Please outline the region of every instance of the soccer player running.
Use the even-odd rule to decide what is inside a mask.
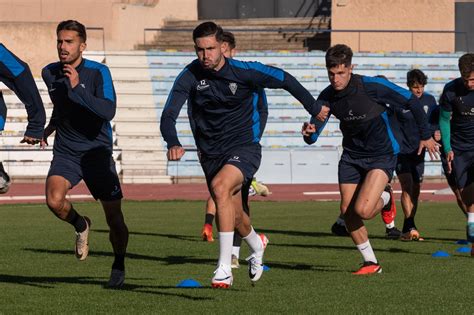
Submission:
[[[396,155],[399,150],[399,145],[394,138],[387,114],[387,104],[394,107],[404,106],[411,109],[419,127],[421,139],[419,146],[419,154],[425,146],[431,155],[435,154],[438,145],[431,137],[431,133],[423,110],[417,98],[408,91],[382,78],[362,76],[352,73],[352,50],[347,45],[335,45],[326,52],[326,64],[330,85],[319,95],[318,100],[330,107],[330,113],[340,120],[340,129],[343,135],[343,151],[338,169],[339,187],[341,195],[341,211],[344,215],[347,228],[364,261],[363,265],[353,274],[362,275],[380,273],[382,269],[376,258],[368,237],[368,233],[362,221],[372,219],[385,207],[390,209],[390,204],[394,202],[388,183],[391,179],[396,165]],[[315,142],[327,122],[328,116],[325,122],[319,122],[313,119],[304,127],[302,132],[307,143]]]
[[[208,197],[206,204],[205,222],[201,234],[203,240],[210,242],[214,242],[213,235],[213,222],[216,212],[216,207],[212,197]],[[259,138],[261,138],[265,127],[268,115],[268,107],[264,90],[260,89],[258,93],[257,107],[260,120],[260,129]],[[256,182],[255,178],[251,181],[247,181],[246,185],[242,187],[241,191],[235,196],[234,200],[237,202],[236,207],[242,207],[245,213],[250,216],[249,199],[249,192],[253,182]],[[236,53],[236,43],[234,35],[230,32],[223,32],[222,39],[224,52],[223,53],[224,57],[229,58],[233,58]],[[232,250],[231,268],[239,268],[239,262],[240,250],[242,239],[238,231],[234,231],[234,238]],[[260,236],[265,243],[265,247],[268,240],[264,235],[260,234]],[[238,197],[240,194],[241,198]]]
[[[401,142],[401,147],[400,152],[397,158],[396,172],[401,186],[401,204],[405,217],[402,232],[401,240],[410,241],[421,241],[423,240],[415,224],[415,217],[417,209],[420,192],[421,184],[423,180],[425,161],[425,151],[418,153],[420,138],[417,125],[413,114],[409,108],[395,108],[395,114],[400,128]],[[414,96],[418,98],[426,115],[431,128],[432,134],[435,140],[440,141],[440,135],[438,121],[434,117],[438,115],[438,106],[434,97],[428,93],[424,92],[424,88],[427,83],[427,77],[420,69],[415,69],[407,72],[407,86]]]
[[[468,241],[472,242],[471,256],[474,256],[474,53],[467,53],[460,57],[458,64],[461,77],[458,78],[446,84],[440,99],[440,119],[439,121],[443,146],[447,159],[448,173],[454,173],[456,185],[460,192],[463,203],[466,207],[467,211],[467,221],[466,232]]]
[[[247,259],[249,263],[249,278],[254,282],[260,279],[263,272],[264,243],[251,225],[248,215],[239,207],[235,206],[235,196],[247,182],[252,179],[259,166],[261,159],[261,148],[259,143],[260,125],[257,106],[258,91],[262,88],[283,88],[299,100],[311,115],[317,115],[321,119],[325,118],[325,112],[321,113],[321,107],[304,87],[292,76],[281,69],[263,65],[257,62],[243,62],[223,57],[224,46],[222,40],[223,29],[212,22],[204,22],[196,27],[193,32],[193,37],[197,59],[185,67],[177,78],[171,91],[162,114],[160,129],[168,148],[167,156],[169,160],[179,160],[185,153],[178,139],[175,124],[181,108],[186,100],[191,108],[190,120],[194,130],[196,144],[201,156],[200,161],[206,178],[210,193],[216,205],[219,236],[219,258],[217,268],[211,282],[213,288],[229,288],[232,284],[231,258],[234,230],[236,228],[253,253]]]
[[[32,145],[40,143],[43,136],[43,132],[46,119],[43,103],[28,65],[9,50],[4,45],[0,43],[0,81],[4,83],[9,89],[13,91],[24,105],[27,112],[28,123],[23,138],[19,143],[26,143]],[[9,189],[11,182],[10,178],[5,170],[2,162],[0,162],[0,194],[6,193]],[[0,92],[0,132],[4,130],[7,114],[7,109],[1,90]]]
[[[44,132],[44,141],[43,145],[47,145],[47,138],[52,132],[56,131],[53,149],[53,157],[46,182],[46,201],[49,208],[58,218],[69,223],[75,228],[76,234],[75,255],[81,261],[86,259],[89,250],[88,239],[91,223],[90,219],[78,213],[66,196],[69,191],[83,179],[95,199],[100,200],[110,229],[109,237],[112,244],[115,257],[108,286],[112,288],[117,288],[123,285],[125,277],[125,267],[124,262],[128,239],[128,232],[121,209],[122,192],[112,155],[112,131],[110,123],[116,112],[116,98],[112,80],[109,70],[105,65],[82,58],[82,54],[86,47],[86,30],[83,24],[73,20],[66,20],[57,25],[57,50],[59,61],[48,65],[41,72],[54,106],[51,119]]]

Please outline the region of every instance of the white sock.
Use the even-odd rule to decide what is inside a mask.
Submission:
[[[263,245],[262,240],[261,240],[259,235],[254,231],[253,227],[251,227],[251,231],[247,236],[242,238],[249,246],[253,252],[258,254],[263,252]]]
[[[240,248],[240,246],[233,246],[232,249],[232,254],[234,257],[235,255],[237,259],[239,258]]]
[[[386,224],[386,228],[391,229],[395,227],[395,225],[394,221],[390,222],[392,223]]]
[[[364,261],[365,262],[372,261],[370,262],[378,263],[372,248],[369,240],[367,240],[367,241],[361,244],[357,245],[358,250],[359,250],[363,257]]]
[[[383,191],[381,195],[381,197],[383,201],[383,206],[385,206],[389,203],[390,199],[390,194],[388,193],[389,192]]]
[[[474,212],[468,212],[467,215],[467,222],[470,223],[474,223]]]
[[[220,232],[218,233],[219,237],[219,258],[218,265],[225,265],[230,267],[231,263],[232,248],[234,233],[233,231],[231,232]]]
[[[338,217],[336,221],[336,223],[340,225],[345,226],[345,220],[343,218],[339,217]]]

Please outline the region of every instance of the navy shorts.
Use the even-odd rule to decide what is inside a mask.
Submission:
[[[453,171],[455,176],[457,187],[462,189],[466,187],[474,182],[474,152],[467,151],[463,152],[459,151],[458,152],[454,151],[454,159],[452,162],[452,173]]]
[[[200,157],[201,165],[205,175],[207,183],[209,187],[213,179],[222,168],[227,164],[233,165],[239,169],[243,175],[245,185],[249,180],[250,182],[260,166],[261,158],[261,147],[258,143],[254,145],[237,147],[229,151],[229,153],[216,157],[207,157],[203,155]]]
[[[443,171],[448,183],[450,187],[457,187],[456,180],[454,173],[454,171],[453,171],[450,173],[448,173],[448,165],[446,155],[443,151],[440,155],[441,162]]]
[[[375,169],[379,169],[383,171],[387,174],[389,181],[392,179],[394,170],[396,166],[397,159],[397,155],[387,155],[378,157],[362,158],[353,158],[344,151],[339,162],[338,171],[338,179],[340,184],[350,183],[351,184],[359,184],[364,180],[368,172]]]
[[[109,201],[118,200],[123,198],[120,182],[116,171],[114,159],[109,151],[102,152],[92,152],[81,157],[54,154],[48,174],[48,177],[55,175],[63,177],[68,180],[73,187],[83,179],[91,193],[96,200]]]
[[[411,174],[414,183],[421,183],[423,180],[425,162],[424,161],[424,153],[419,155],[415,152],[410,154],[399,154],[397,160],[396,171],[397,175],[407,174]]]

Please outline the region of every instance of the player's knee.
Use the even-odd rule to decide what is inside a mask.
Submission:
[[[66,215],[63,210],[64,210],[65,200],[64,198],[59,198],[51,196],[47,196],[46,203],[49,209],[57,216],[63,219],[65,219],[62,217]]]
[[[368,220],[372,218],[372,213],[371,213],[373,209],[370,209],[367,204],[362,204],[364,205],[356,205],[354,208],[355,213],[362,219],[364,220]]]
[[[222,201],[228,198],[230,198],[231,194],[229,188],[220,180],[216,180],[211,183],[211,190],[214,197],[217,203],[219,203],[219,201]]]

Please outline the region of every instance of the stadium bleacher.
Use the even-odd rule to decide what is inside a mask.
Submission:
[[[117,113],[112,125],[114,132],[114,152],[122,181],[126,183],[145,183],[170,182],[173,176],[203,176],[197,158],[193,137],[190,129],[185,104],[177,121],[178,134],[182,143],[188,151],[181,162],[168,163],[165,154],[165,145],[159,131],[159,118],[175,78],[187,64],[196,57],[193,52],[159,51],[143,51],[115,52],[89,51],[84,57],[100,62],[105,62],[111,70],[118,101]],[[309,159],[317,155],[321,165],[331,162],[332,156],[326,153],[328,161],[322,160],[318,150],[332,150],[339,153],[342,138],[337,119],[331,118],[317,143],[308,147],[302,140],[299,131],[303,122],[308,121],[308,114],[296,99],[283,90],[267,90],[269,114],[266,130],[261,142],[264,151],[262,164],[273,163],[274,157],[283,151],[296,157],[302,149]],[[444,85],[458,76],[457,63],[460,54],[381,53],[358,53],[354,55],[355,73],[372,76],[382,74],[400,86],[405,87],[407,70],[417,68],[423,70],[429,79],[426,91],[438,99]],[[16,179],[44,178],[49,167],[52,139],[49,148],[43,151],[19,144],[26,126],[26,113],[23,106],[12,92],[0,85],[9,109],[6,129],[0,139],[0,155],[8,172]],[[329,84],[324,61],[324,52],[256,51],[239,52],[236,58],[247,61],[257,61],[282,68],[293,75],[316,97]],[[275,179],[270,167],[262,168],[257,175],[264,181],[294,182],[299,171],[297,166],[293,165],[292,178]],[[37,84],[44,102],[48,118],[51,114],[52,105],[43,82],[38,79]],[[438,162],[428,162],[425,170],[426,176],[441,176],[441,168]]]

